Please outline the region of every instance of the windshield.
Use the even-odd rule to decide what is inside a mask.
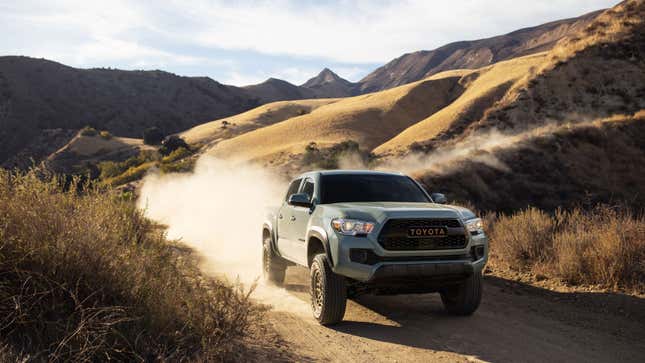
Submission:
[[[321,175],[321,203],[325,204],[345,202],[421,202],[426,203],[431,201],[417,184],[407,176],[368,174],[340,174],[338,175]]]

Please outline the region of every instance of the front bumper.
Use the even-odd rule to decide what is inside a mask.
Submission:
[[[485,234],[468,236],[468,242],[464,249],[392,251],[383,249],[374,236],[363,237],[343,236],[335,233],[330,236],[330,245],[333,264],[332,269],[336,273],[359,282],[372,283],[389,283],[406,282],[415,283],[421,281],[433,281],[439,283],[443,280],[449,281],[462,280],[473,273],[478,273],[482,272],[488,259],[488,240]],[[350,259],[350,249],[370,249],[378,256],[383,260],[373,264],[357,263]],[[476,258],[471,255],[471,249],[475,246],[483,246],[484,250],[483,256]]]
[[[382,282],[402,280],[430,279],[443,278],[453,278],[466,277],[472,274],[474,270],[473,264],[468,261],[452,262],[440,261],[442,262],[410,263],[403,263],[395,264],[389,263],[383,264],[377,268],[371,276],[368,282]]]

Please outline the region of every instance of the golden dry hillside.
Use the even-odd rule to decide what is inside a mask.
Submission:
[[[188,143],[201,143],[205,144],[229,138],[294,117],[310,113],[317,108],[321,106],[336,102],[338,99],[313,99],[311,100],[283,101],[270,103],[237,115],[209,122],[195,127],[181,133],[180,137],[184,138]]]
[[[320,107],[305,115],[296,115],[283,121],[245,133],[215,144],[207,151],[211,154],[257,160],[270,160],[282,164],[293,160],[292,155],[304,154],[306,146],[313,142],[322,149],[350,140],[357,142],[362,150],[374,153],[380,157],[389,157],[414,152],[434,150],[442,145],[491,128],[509,133],[517,132],[545,124],[587,121],[619,114],[634,114],[645,107],[645,78],[643,20],[645,3],[641,1],[626,1],[602,13],[585,28],[564,38],[550,51],[512,59],[474,70],[454,70],[440,73],[420,81],[381,92],[343,99]]]
[[[645,108],[645,65],[642,60],[645,46],[643,20],[645,13],[645,1],[627,1],[602,13],[587,27],[580,32],[564,38],[552,51],[531,57],[517,58],[478,70],[484,75],[453,104],[411,127],[375,150],[380,155],[407,153],[411,148],[433,150],[443,142],[465,137],[492,128],[506,132],[516,132],[548,123],[581,122],[617,114],[630,114]]]
[[[485,111],[496,103],[511,89],[521,82],[526,82],[527,76],[547,58],[545,52],[533,55],[514,59],[476,70],[464,75],[460,82],[466,86],[465,92],[451,104],[426,118],[421,120],[375,149],[374,152],[381,155],[391,153],[408,151],[411,145],[420,141],[432,139],[447,132],[460,130],[472,122],[482,117]]]
[[[309,143],[314,142],[322,146],[328,146],[349,140],[357,141],[363,148],[372,149],[411,125],[436,112],[452,102],[465,88],[460,82],[463,75],[469,71],[450,71],[424,80],[381,92],[343,99],[335,103],[319,107],[308,114],[292,118],[218,143],[208,153],[225,156],[234,155],[239,158],[252,159],[266,159],[294,153],[298,154],[303,152]]]

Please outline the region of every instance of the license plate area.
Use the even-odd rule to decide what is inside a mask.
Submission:
[[[447,226],[423,226],[421,227],[409,227],[407,230],[407,238],[442,238],[448,236],[448,230]]]

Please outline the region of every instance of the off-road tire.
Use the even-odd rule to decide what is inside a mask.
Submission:
[[[452,286],[441,291],[441,298],[445,308],[449,312],[456,315],[470,315],[474,313],[480,305],[482,294],[482,277],[481,273],[474,273],[462,283],[458,285]]]
[[[263,242],[263,254],[262,258],[263,268],[263,279],[267,282],[280,286],[284,283],[287,265],[287,263],[279,256],[275,254],[271,246],[271,237],[266,237]]]
[[[321,325],[332,325],[342,321],[346,310],[347,294],[347,290],[344,277],[336,274],[332,271],[327,258],[326,254],[319,254],[314,257],[310,270],[311,284],[310,292],[313,315]]]

